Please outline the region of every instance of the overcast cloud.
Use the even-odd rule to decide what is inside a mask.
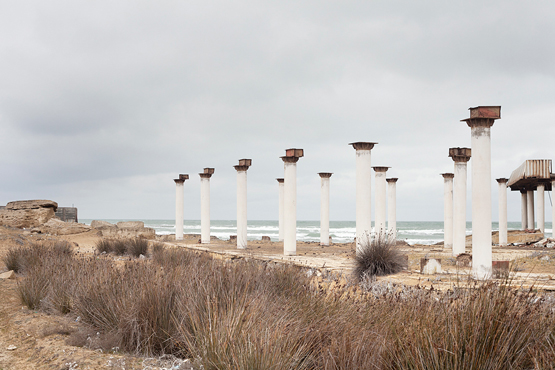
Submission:
[[[479,105],[502,105],[502,117],[492,128],[492,179],[493,219],[497,220],[497,177],[506,177],[526,159],[553,159],[555,132],[555,3],[548,1],[303,1],[62,1],[0,1],[0,204],[19,199],[53,199],[63,206],[78,206],[81,218],[173,219],[175,215],[175,178],[180,172],[192,175],[185,185],[185,219],[200,218],[199,174],[205,166],[217,169],[211,181],[212,219],[235,219],[236,172],[233,168],[239,158],[252,158],[253,165],[248,172],[248,219],[277,219],[277,177],[282,177],[284,148],[305,148],[305,157],[298,161],[298,219],[319,219],[319,172],[331,172],[331,220],[355,220],[355,152],[347,143],[355,141],[378,141],[372,152],[372,165],[391,166],[387,177],[397,177],[398,220],[443,220],[443,180],[439,173],[453,171],[453,162],[447,155],[449,147],[470,146],[470,128],[458,120],[469,117],[468,108]],[[509,193],[509,220],[519,221],[520,193]],[[551,207],[547,196],[547,220],[551,220]],[[471,215],[469,175],[468,220]]]

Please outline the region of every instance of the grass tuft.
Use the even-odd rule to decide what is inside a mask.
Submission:
[[[396,246],[396,241],[387,234],[379,234],[370,241],[363,244],[360,249],[356,254],[355,261],[354,275],[359,281],[366,277],[382,276],[396,273],[401,271],[406,264],[406,257]]]
[[[148,240],[147,240],[143,238],[135,238],[130,240],[127,242],[127,246],[126,253],[134,257],[138,257],[142,255],[146,257],[148,252]]]

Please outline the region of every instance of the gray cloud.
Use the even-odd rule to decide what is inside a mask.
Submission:
[[[249,218],[276,219],[277,209],[277,178],[284,172],[280,157],[286,147],[303,147],[307,156],[299,161],[299,219],[319,218],[318,171],[332,171],[331,219],[354,219],[354,150],[346,145],[350,141],[379,141],[373,152],[373,164],[393,167],[388,173],[398,178],[398,217],[402,220],[442,220],[442,180],[438,173],[452,170],[453,164],[446,154],[451,146],[470,146],[470,129],[458,120],[467,117],[468,106],[502,104],[502,118],[492,129],[493,177],[507,176],[527,158],[552,158],[555,50],[552,46],[555,6],[548,2],[476,1],[462,3],[394,1],[362,2],[336,2],[162,1],[154,3],[62,1],[42,2],[32,0],[0,4],[0,170],[4,184],[0,188],[0,203],[24,198],[51,198],[63,204],[77,204],[82,217],[113,218],[173,218],[174,176],[185,171],[192,175],[186,186],[186,218],[198,218],[198,173],[205,167],[217,167],[212,182],[213,218],[235,218],[235,164],[240,157],[254,158],[249,174]],[[518,198],[509,194],[509,219],[519,219]],[[496,184],[492,183],[494,218],[496,213]]]

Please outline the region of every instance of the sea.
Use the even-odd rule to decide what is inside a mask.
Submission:
[[[429,221],[397,221],[397,238],[404,240],[410,244],[424,244],[431,245],[443,241],[443,222]],[[260,221],[248,221],[247,228],[247,240],[260,240],[262,236],[269,236],[272,241],[277,241],[279,232],[278,221]],[[330,221],[330,234],[333,243],[343,243],[352,242],[356,234],[356,223],[352,221]],[[319,242],[320,233],[319,221],[297,221],[297,241]],[[236,220],[211,220],[211,235],[224,240],[229,240],[231,235],[236,235]],[[136,220],[102,219],[115,224],[120,221],[143,221],[146,227],[154,228],[158,235],[175,234],[175,220]],[[186,220],[184,224],[184,234],[200,234],[200,220]],[[520,229],[520,222],[508,222],[508,229]],[[552,234],[552,224],[546,221],[546,234]],[[466,223],[466,234],[472,234],[471,222]],[[81,219],[80,222],[90,225],[92,219]],[[491,230],[498,230],[498,223],[494,222]]]

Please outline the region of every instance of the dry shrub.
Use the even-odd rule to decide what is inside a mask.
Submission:
[[[97,253],[101,254],[104,253],[108,254],[111,253],[120,256],[127,254],[134,257],[139,257],[142,253],[142,255],[146,256],[148,251],[148,240],[141,238],[134,238],[132,239],[101,239],[97,242],[95,246]]]
[[[7,252],[3,257],[2,259],[8,270],[12,270],[17,273],[21,272],[22,267],[20,263],[20,251],[19,253],[20,248],[10,248]]]
[[[135,238],[133,239],[127,241],[126,253],[134,257],[138,257],[142,255],[146,257],[148,252],[148,240],[147,240],[143,238]]]
[[[406,264],[406,257],[396,246],[396,241],[388,234],[380,234],[368,241],[362,244],[361,249],[356,253],[355,260],[355,267],[353,273],[360,280],[365,276],[382,276],[396,273],[401,271]]]
[[[554,328],[553,313],[549,313],[532,291],[523,291],[511,288],[506,284],[485,283],[459,290],[455,297],[444,295],[439,297],[429,296],[421,302],[410,300],[403,305],[396,305],[391,315],[411,325],[400,325],[395,321],[390,321],[393,342],[387,358],[388,368],[395,369],[500,369],[533,368],[534,357],[530,352],[546,339],[550,328]]]
[[[554,311],[539,296],[503,285],[488,284],[468,285],[446,293],[426,289],[398,287],[370,290],[363,299],[349,299],[317,292],[311,286],[307,271],[294,266],[246,261],[216,261],[202,253],[153,247],[153,262],[132,260],[117,265],[109,258],[82,259],[70,257],[62,261],[47,258],[27,272],[20,284],[30,284],[24,292],[32,292],[29,306],[64,312],[65,306],[89,328],[71,334],[68,342],[109,350],[116,347],[125,351],[153,355],[169,354],[194,359],[205,369],[423,369],[456,369],[552,368],[555,326]],[[65,300],[57,297],[68,297],[68,305],[56,303]]]
[[[111,240],[103,238],[101,238],[96,242],[95,247],[97,253],[100,254],[104,253],[108,254],[113,252],[113,249]]]

